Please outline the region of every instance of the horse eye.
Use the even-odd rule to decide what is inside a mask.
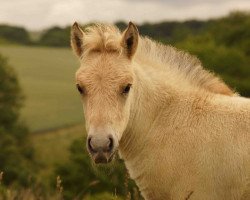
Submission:
[[[129,93],[130,89],[132,85],[133,84],[129,84],[124,88],[122,93],[125,94]]]
[[[80,94],[83,94],[84,93],[84,89],[78,84],[76,84],[76,86]]]

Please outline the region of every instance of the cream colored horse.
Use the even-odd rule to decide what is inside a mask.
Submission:
[[[93,25],[83,30],[75,23],[72,28],[71,39],[72,47],[80,59],[81,66],[76,74],[76,83],[82,99],[84,110],[88,135],[87,147],[95,163],[105,163],[110,161],[117,149],[124,160],[130,175],[136,182],[144,198],[148,200],[231,200],[250,199],[250,100],[236,95],[217,77],[203,69],[198,59],[186,53],[139,36],[136,26],[130,23],[127,29],[121,34],[115,26],[105,25]]]

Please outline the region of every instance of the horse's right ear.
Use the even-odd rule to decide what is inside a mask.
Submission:
[[[76,55],[80,57],[83,53],[83,43],[84,33],[77,23],[75,22],[72,27],[71,30],[71,46],[74,51]]]

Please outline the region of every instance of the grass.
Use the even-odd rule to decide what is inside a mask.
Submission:
[[[0,54],[2,54],[9,59],[10,65],[14,67],[18,75],[23,92],[26,98],[24,107],[21,112],[22,119],[27,123],[31,130],[34,131],[46,130],[57,127],[61,127],[82,122],[83,118],[82,109],[80,99],[76,91],[75,86],[74,75],[76,70],[79,65],[77,62],[77,58],[74,57],[70,49],[56,48],[31,47],[10,45],[0,46]]]
[[[68,150],[73,140],[83,138],[85,135],[85,130],[84,125],[77,125],[73,126],[52,131],[48,131],[37,134],[32,134],[31,139],[35,149],[37,161],[42,165],[42,168],[37,175],[37,177],[41,182],[48,183],[50,176],[53,171],[55,165],[64,163],[68,160],[69,154]],[[83,149],[85,146],[83,142]]]

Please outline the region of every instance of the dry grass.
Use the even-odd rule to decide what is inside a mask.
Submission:
[[[57,182],[56,189],[57,189],[54,194],[50,195],[47,194],[43,195],[39,194],[39,192],[38,190],[30,189],[30,188],[18,190],[12,187],[7,188],[0,185],[0,200],[63,200],[63,189],[61,185],[61,181],[60,177],[57,177]],[[3,178],[3,174],[1,171],[1,177],[0,184]]]

